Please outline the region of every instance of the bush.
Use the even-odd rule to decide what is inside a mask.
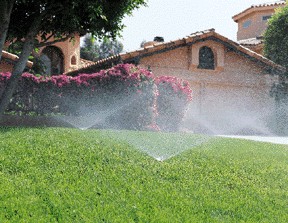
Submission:
[[[164,76],[156,78],[156,83],[158,91],[157,103],[157,107],[158,115],[156,118],[156,122],[160,129],[164,131],[178,131],[184,116],[187,108],[187,104],[192,100],[192,92],[188,82],[178,78],[174,77]]]
[[[287,68],[288,70],[288,14],[288,4],[282,8],[280,6],[268,21],[268,26],[264,34],[264,53],[266,57],[279,64]],[[286,75],[287,76],[288,75],[287,70]]]
[[[59,114],[67,116],[91,117],[91,119],[99,117],[102,119],[102,125],[98,123],[97,128],[106,127],[125,129],[150,129],[157,130],[159,125],[161,130],[168,131],[176,131],[183,117],[186,105],[191,99],[191,90],[188,83],[174,77],[163,77],[155,78],[151,72],[131,64],[120,64],[110,69],[91,74],[83,74],[73,77],[65,75],[61,75],[48,77],[37,77],[28,73],[23,74],[9,106],[8,111],[19,114],[29,114],[44,115]],[[4,88],[6,81],[10,77],[11,73],[2,73],[0,76],[0,93]]]

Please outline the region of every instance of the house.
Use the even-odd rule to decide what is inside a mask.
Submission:
[[[158,37],[144,45],[144,47],[134,51],[120,54],[95,62],[80,60],[78,52],[79,46],[78,38],[73,46],[71,42],[43,48],[40,52],[42,58],[51,68],[51,73],[63,72],[69,75],[76,75],[80,73],[93,73],[120,63],[132,63],[151,70],[157,76],[165,75],[178,77],[189,81],[193,91],[193,101],[190,106],[182,127],[195,132],[202,132],[214,134],[271,134],[277,126],[275,126],[275,113],[276,107],[274,98],[270,96],[270,92],[279,81],[279,76],[285,73],[286,69],[261,55],[263,46],[261,36],[266,27],[266,21],[277,7],[281,7],[286,3],[282,2],[253,6],[234,16],[234,21],[238,23],[238,43],[223,36],[212,29],[196,32],[183,38],[167,42],[163,38]]]
[[[0,63],[0,72],[10,72],[13,68],[14,65],[17,61],[19,57],[18,56],[5,51],[2,51],[2,57]],[[34,64],[30,61],[29,60],[26,64],[26,70],[31,69],[33,65]]]
[[[33,56],[39,56],[46,68],[46,74],[51,75],[51,74],[55,75],[64,73],[78,69],[82,66],[85,66],[89,61],[84,60],[80,59],[80,36],[76,34],[72,40],[68,40],[61,42],[56,43],[50,46],[41,47],[38,53]],[[16,60],[15,58],[18,57],[14,55],[13,63],[10,62],[9,65],[5,61],[5,55],[8,55],[6,51],[3,51],[2,54],[4,56],[0,64],[0,71],[12,71],[12,69]],[[49,41],[53,41],[52,37]],[[11,53],[10,56],[12,59]],[[6,48],[8,47],[6,44]],[[40,36],[39,39],[40,41]]]
[[[232,18],[238,25],[237,39],[241,45],[245,46],[254,51],[263,55],[263,34],[267,27],[267,23],[269,18],[275,13],[275,10],[280,7],[284,7],[286,4],[286,2],[282,0],[283,1],[276,1],[276,2],[254,5],[233,16]]]
[[[147,69],[151,69],[154,74],[158,76],[165,75],[176,76],[189,81],[193,90],[193,102],[187,114],[185,128],[190,129],[196,132],[204,132],[221,134],[234,133],[249,133],[256,132],[265,134],[269,134],[272,128],[270,121],[272,120],[275,108],[275,104],[274,100],[270,95],[270,91],[274,84],[278,82],[278,75],[285,73],[285,68],[273,62],[259,54],[219,34],[213,29],[203,31],[194,33],[184,38],[168,42],[151,41],[142,48],[138,50],[117,55],[97,62],[81,69],[77,70],[78,73],[91,73],[118,63],[133,63]],[[74,71],[67,74],[76,74]]]
[[[53,44],[53,45],[40,48],[38,55],[43,62],[47,69],[46,71],[48,75],[54,74],[52,75],[62,74],[70,71],[75,70],[81,67],[80,52],[80,37],[77,33],[73,39],[60,42]],[[53,42],[53,39],[49,40]]]

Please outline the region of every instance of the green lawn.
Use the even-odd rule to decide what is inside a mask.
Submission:
[[[112,222],[197,222],[264,222],[271,223],[288,222],[288,146],[234,139],[210,137],[189,134],[96,130],[81,131],[76,129],[54,128],[0,128],[0,222]],[[161,163],[151,156],[164,158]]]

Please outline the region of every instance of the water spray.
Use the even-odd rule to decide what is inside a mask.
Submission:
[[[91,128],[97,124],[101,123],[108,117],[114,114],[125,107],[126,107],[132,104],[139,96],[133,96],[135,97],[124,98],[127,102],[119,106],[111,105],[104,111],[97,111],[97,109],[93,109],[97,106],[86,108],[82,107],[81,111],[88,110],[96,110],[94,111],[81,116],[58,116],[57,118],[62,120],[81,130],[86,130]]]

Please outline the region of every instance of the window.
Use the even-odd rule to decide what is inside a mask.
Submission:
[[[77,61],[75,55],[73,55],[71,59],[71,65],[77,65]]]
[[[204,46],[200,48],[199,53],[199,63],[198,68],[201,69],[209,69],[214,70],[215,68],[215,63],[214,54],[211,48],[207,47],[208,46]]]
[[[271,15],[265,15],[267,16],[262,16],[262,21],[266,21],[271,18]]]
[[[250,20],[248,20],[244,22],[242,26],[243,28],[247,28],[251,25],[252,21]]]

